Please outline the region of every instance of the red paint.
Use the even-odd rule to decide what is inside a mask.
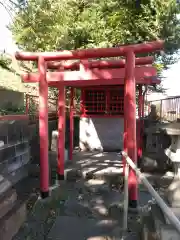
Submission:
[[[39,79],[39,126],[40,146],[40,184],[41,192],[44,193],[49,192],[49,171],[48,150],[48,85],[46,79],[46,65],[44,60],[41,56],[38,61]]]
[[[165,41],[159,40],[159,41],[130,45],[122,46],[114,48],[101,48],[85,49],[70,51],[64,50],[66,51],[52,52],[46,52],[42,53],[42,52],[37,53],[29,52],[16,52],[15,56],[17,60],[32,61],[37,61],[39,56],[43,56],[46,61],[65,60],[78,59],[99,58],[108,57],[125,56],[128,51],[130,50],[136,53],[142,53],[153,52],[157,50],[161,50],[163,48],[164,42]]]
[[[70,119],[70,144],[69,159],[72,160],[73,158],[73,154],[74,144],[74,140],[73,142],[74,138],[74,90],[75,89],[71,88],[70,101],[70,117],[69,115]]]
[[[127,151],[130,158],[136,163],[137,161],[136,137],[136,92],[135,71],[135,54],[131,51],[127,53],[126,59],[126,63],[125,84],[125,106],[126,110],[125,113],[125,133],[127,136],[127,141],[125,141],[125,147],[127,147]],[[132,200],[137,200],[137,179],[135,173],[132,169],[130,169],[128,182],[129,190],[129,199]]]
[[[124,84],[125,71],[124,67],[120,69],[106,69],[101,70],[97,69],[89,69],[85,71],[78,71],[56,72],[48,72],[47,75],[47,79],[48,83],[55,83],[57,87],[58,86],[62,85],[71,86],[79,86],[79,84],[83,84],[81,85],[84,86],[91,84],[92,85],[111,85],[116,84],[114,85]],[[136,83],[139,84],[149,84],[156,83],[156,81],[152,82],[152,77],[156,77],[157,76],[157,72],[155,67],[152,67],[145,66],[141,67],[136,67],[135,69],[135,73]],[[39,74],[37,73],[27,73],[22,75],[22,78],[24,82],[38,82],[39,78],[38,79]]]
[[[91,68],[99,68],[97,69],[106,68],[114,68],[125,67],[125,60],[123,59],[119,60],[103,60],[89,61],[88,63],[88,67]],[[79,70],[80,64],[80,62],[75,62],[71,63],[65,62],[67,63],[62,63],[48,62],[47,65],[49,69],[69,70]],[[152,64],[154,60],[155,59],[151,56],[146,57],[136,58],[136,62],[135,60],[136,65],[143,65]]]
[[[138,118],[137,134],[137,138],[138,150],[137,155],[138,153],[138,158],[141,158],[142,156],[142,133],[141,135],[142,131],[142,118],[141,120],[142,114],[143,99],[142,90],[142,85],[139,85],[138,91],[139,89],[138,100],[138,114],[139,120]]]
[[[64,176],[64,168],[65,150],[65,91],[64,86],[60,86],[62,87],[59,87],[58,107],[58,117],[59,115],[58,124],[58,167],[57,171],[59,176]]]
[[[29,116],[25,115],[3,115],[5,116],[0,116],[0,121],[5,121],[20,120],[29,120]]]
[[[99,116],[119,116],[123,115],[124,111],[124,89],[123,85],[117,85],[117,86],[91,87],[89,87],[83,88],[83,94],[81,100],[81,104],[83,108],[83,111],[81,112],[81,116],[93,115],[98,117]]]

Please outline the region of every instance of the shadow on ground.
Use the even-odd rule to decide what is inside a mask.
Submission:
[[[117,153],[76,153],[72,163],[68,163],[66,167],[66,181],[61,182],[59,186],[54,185],[52,188],[52,194],[50,198],[45,201],[38,199],[29,213],[27,220],[13,240],[20,240],[43,239],[64,240],[75,239],[82,240],[121,239],[122,234],[123,212],[123,198],[122,179],[121,175],[122,171],[122,162]],[[130,213],[128,218],[129,234],[128,239],[140,239],[139,235],[141,230],[140,217],[135,213]],[[152,198],[148,193],[143,191],[140,197],[140,205],[144,205]]]

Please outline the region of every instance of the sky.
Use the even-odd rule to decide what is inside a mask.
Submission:
[[[0,29],[1,33],[0,42],[0,51],[6,50],[5,51],[8,53],[12,54],[18,49],[13,41],[11,32],[7,29],[7,25],[10,23],[11,19],[9,15],[2,5],[0,5],[0,14],[2,21],[0,21]],[[163,75],[165,78],[163,81],[163,87],[167,89],[166,93],[169,97],[170,96],[180,95],[180,89],[179,91],[180,81],[180,61],[175,64],[171,66],[168,70],[164,71]]]

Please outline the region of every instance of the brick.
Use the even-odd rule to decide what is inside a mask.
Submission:
[[[3,178],[0,182],[0,195],[2,195],[12,187],[12,185],[11,181],[7,180],[9,179]]]
[[[22,166],[21,156],[19,156],[8,160],[7,163],[6,169],[6,173],[10,173],[17,170],[18,169]]]
[[[24,140],[24,141],[29,139],[30,131],[29,133],[29,128],[28,127],[24,129],[23,128],[22,135],[22,140]]]
[[[12,188],[10,189],[4,194],[3,195],[0,199],[0,219],[7,214],[7,212],[11,210],[13,208],[14,204],[17,199],[17,194],[15,189]]]
[[[8,124],[5,122],[6,123],[2,122],[4,123],[0,123],[0,141],[3,141],[5,145],[6,144],[8,143],[8,135],[7,137],[8,133]]]
[[[26,219],[27,214],[26,207],[25,203],[24,203],[17,201],[15,205],[12,209],[12,210],[7,213],[0,221],[0,232],[1,240],[12,240],[13,236],[18,232],[21,226],[24,222]]]
[[[0,150],[0,162],[3,162],[14,157],[15,157],[15,146],[13,145],[4,145]]]
[[[6,173],[7,161],[3,161],[5,162],[0,163],[0,173],[3,174],[4,174],[5,171]]]
[[[19,155],[23,153],[29,149],[29,142],[21,142],[23,143],[16,144],[15,147],[16,151],[16,155]]]
[[[22,165],[23,165],[27,164],[30,160],[30,156],[29,151],[21,155],[21,159]]]
[[[9,143],[13,143],[17,141],[21,141],[21,132],[19,128],[16,123],[16,121],[12,122],[14,123],[11,122],[8,126],[8,141]]]
[[[28,140],[30,133],[29,128],[29,124],[28,126],[29,121],[28,120],[25,120],[21,121],[21,128],[22,136],[22,140]]]
[[[9,174],[8,177],[9,181],[14,185],[15,184],[24,178],[28,176],[28,169],[27,165],[20,167],[19,169]]]

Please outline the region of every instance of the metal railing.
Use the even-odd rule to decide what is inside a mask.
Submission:
[[[168,219],[171,224],[175,227],[179,234],[180,234],[180,222],[173,212],[172,211],[167,205],[157,192],[155,190],[144,175],[141,172],[137,167],[134,162],[130,159],[126,152],[123,151],[121,152],[126,161],[125,172],[124,192],[124,209],[123,228],[124,232],[128,231],[127,230],[128,220],[128,183],[129,167],[131,167],[135,172],[137,176],[141,181],[147,189],[151,195],[155,200],[161,209],[164,214]]]

